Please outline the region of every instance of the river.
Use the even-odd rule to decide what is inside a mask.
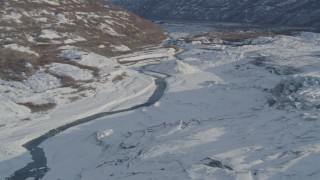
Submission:
[[[114,111],[107,112],[103,112],[83,118],[70,123],[51,130],[43,135],[24,144],[23,147],[29,151],[33,161],[29,163],[24,167],[14,172],[10,177],[6,178],[6,180],[21,180],[30,178],[34,178],[35,180],[42,179],[45,175],[51,169],[47,165],[47,159],[45,153],[43,149],[38,146],[46,140],[72,127],[92,121],[96,120],[102,117],[121,113],[135,110],[143,107],[147,107],[152,105],[161,99],[167,87],[167,86],[164,76],[168,78],[168,75],[152,71],[151,74],[143,67],[139,72],[154,77],[156,88],[153,93],[146,102],[127,108]],[[161,74],[162,76],[158,76],[157,74]]]

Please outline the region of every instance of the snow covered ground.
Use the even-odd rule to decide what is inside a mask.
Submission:
[[[29,154],[21,145],[57,127],[74,121],[81,118],[86,117],[102,112],[114,111],[120,109],[128,108],[147,101],[156,88],[153,77],[138,72],[136,69],[120,65],[117,61],[119,57],[108,58],[92,53],[88,53],[76,50],[74,47],[65,47],[61,55],[80,64],[99,68],[99,74],[94,77],[92,71],[67,64],[53,63],[40,70],[34,75],[22,82],[7,81],[1,80],[0,89],[7,93],[1,94],[0,141],[0,179],[7,177],[20,167],[20,168],[31,161]],[[75,80],[74,86],[64,87],[60,79],[55,76],[70,77]],[[32,106],[43,108],[49,104],[54,104],[54,107],[33,112],[28,108],[24,106],[24,103],[32,103]],[[158,57],[158,54],[148,53],[149,58]],[[171,54],[163,53],[163,56],[171,56]],[[21,101],[21,105],[16,103]]]
[[[167,79],[168,87],[163,98],[152,106],[132,111],[100,118],[95,121],[71,128],[45,141],[40,146],[45,152],[50,170],[44,179],[187,179],[220,179],[254,180],[259,179],[306,179],[315,180],[320,179],[320,132],[319,128],[320,112],[320,86],[319,81],[320,69],[320,34],[304,32],[294,36],[279,35],[265,38],[259,37],[249,40],[251,44],[241,45],[226,45],[221,41],[209,44],[185,42],[182,38],[191,34],[200,34],[203,29],[187,25],[183,28],[168,24],[164,24],[172,41],[182,49],[176,58],[170,56],[170,50],[152,50],[154,57],[150,56],[150,51],[137,53],[119,58],[130,63],[122,67],[130,75],[117,87],[121,91],[113,89],[74,103],[68,107],[57,108],[42,118],[26,125],[14,123],[9,131],[4,125],[1,137],[1,146],[0,178],[6,177],[30,161],[28,153],[18,146],[52,128],[75,119],[98,112],[129,107],[148,98],[154,89],[152,78],[134,71],[144,66],[146,69],[171,75]],[[166,59],[158,58],[160,53],[165,54]],[[106,85],[102,89],[115,87]],[[140,61],[150,59],[156,61]]]

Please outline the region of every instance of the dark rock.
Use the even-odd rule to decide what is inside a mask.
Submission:
[[[209,166],[214,168],[218,168],[232,170],[234,169],[232,168],[231,167],[227,165],[223,165],[221,161],[215,160],[211,158],[206,158],[201,161],[201,162],[205,164],[203,165]]]

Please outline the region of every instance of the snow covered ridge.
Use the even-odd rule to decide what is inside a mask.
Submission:
[[[92,1],[88,0],[59,1],[55,0],[46,0],[18,1],[10,0],[3,2],[0,8],[0,48],[2,63],[7,62],[2,66],[7,68],[0,72],[1,78],[13,80],[21,80],[34,74],[33,72],[39,69],[39,67],[54,61],[59,61],[59,47],[67,45],[71,45],[83,50],[109,57],[128,53],[139,49],[143,46],[159,44],[165,38],[161,29],[155,25],[109,3],[99,0]],[[13,60],[20,65],[19,69],[13,67],[8,61],[13,61],[9,58],[21,60]]]
[[[151,19],[170,20],[194,20],[226,22],[249,22],[265,24],[275,24],[295,26],[320,26],[320,22],[318,20],[320,17],[319,8],[320,2],[315,0],[281,0],[283,1],[275,0],[245,0],[247,1],[239,0],[194,0],[164,0],[160,1],[156,0],[107,0],[123,7],[143,17]]]
[[[91,1],[87,0],[43,0],[21,1],[9,0],[2,3],[0,10],[0,71],[1,95],[7,97],[4,102],[16,103],[20,106],[30,104],[39,106],[48,101],[39,100],[42,104],[36,99],[56,99],[49,103],[60,104],[53,94],[47,95],[48,91],[57,91],[61,88],[73,88],[77,91],[94,90],[90,85],[86,86],[87,83],[112,81],[115,77],[125,73],[127,69],[120,66],[116,58],[110,58],[136,51],[141,51],[147,46],[158,46],[165,38],[163,32],[159,27],[148,21],[140,18],[125,10],[100,0]],[[84,93],[79,93],[75,97],[63,102],[74,101],[88,95]],[[66,93],[71,90],[61,90]],[[30,117],[24,117],[21,119],[30,119]]]

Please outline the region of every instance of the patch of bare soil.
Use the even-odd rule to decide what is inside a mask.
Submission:
[[[116,83],[123,80],[124,79],[128,76],[127,73],[125,73],[125,72],[121,74],[114,77],[112,80],[113,83]]]
[[[40,105],[32,103],[33,102],[28,102],[24,103],[21,103],[19,104],[27,107],[31,110],[32,113],[40,112],[44,112],[52,109],[56,107],[56,104],[54,103],[40,104]]]

